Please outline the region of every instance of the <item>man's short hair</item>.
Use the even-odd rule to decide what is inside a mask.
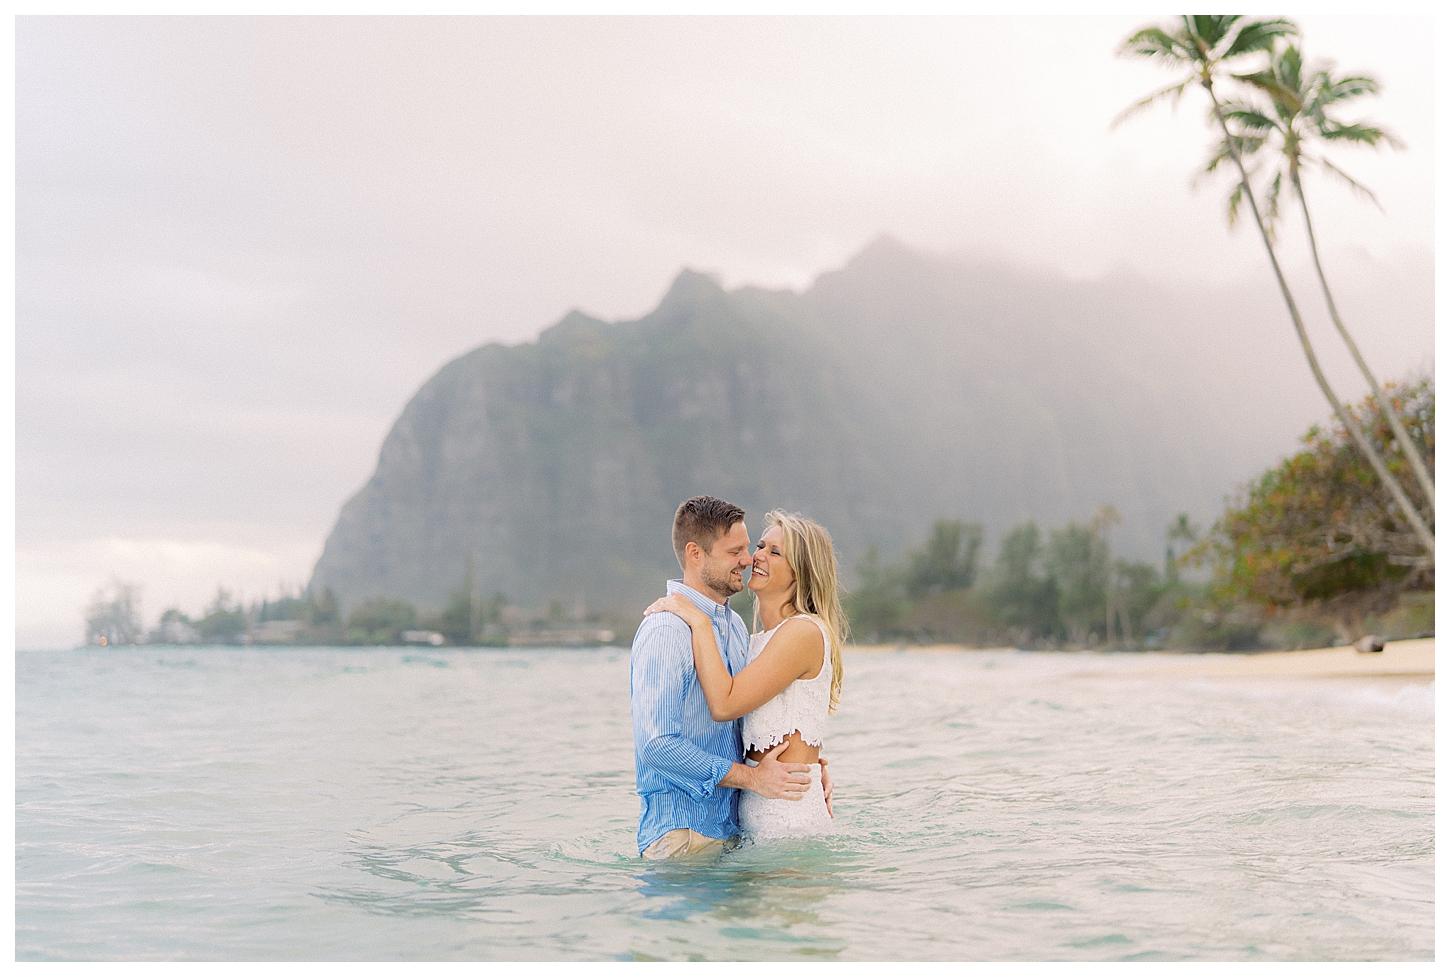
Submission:
[[[708,554],[717,540],[745,517],[745,511],[737,505],[709,496],[698,496],[687,500],[679,506],[675,515],[672,530],[672,542],[678,561],[683,571],[685,564],[685,550],[687,543],[694,541]]]

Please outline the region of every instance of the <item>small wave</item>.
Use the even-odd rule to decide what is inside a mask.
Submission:
[[[1292,805],[1261,808],[1228,817],[1226,822],[1233,825],[1258,825],[1305,821],[1332,821],[1365,824],[1385,818],[1412,819],[1420,816],[1401,810],[1356,804],[1317,804],[1313,805]]]
[[[634,836],[631,832],[625,845],[621,848],[619,836],[597,837],[593,836],[560,841],[553,844],[550,849],[553,855],[563,861],[574,864],[598,867],[613,867],[621,865],[635,866],[640,861],[633,845]]]
[[[424,656],[404,655],[401,660],[403,664],[423,664],[430,665],[436,668],[449,668],[449,662]]]
[[[1201,680],[1188,683],[1194,687],[1259,700],[1273,700],[1289,707],[1298,706],[1344,712],[1392,714],[1403,718],[1433,720],[1435,708],[1434,682],[1411,682],[1395,679],[1353,678],[1331,679],[1307,679],[1261,684],[1250,686]]]

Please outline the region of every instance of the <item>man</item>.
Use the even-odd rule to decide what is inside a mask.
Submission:
[[[775,757],[787,744],[783,743],[753,767],[744,764],[739,721],[714,722],[696,676],[690,627],[673,613],[650,614],[637,630],[631,653],[631,699],[638,792],[642,801],[637,843],[643,858],[660,858],[729,848],[738,845],[738,789],[747,789],[769,798],[802,798],[809,786],[809,766],[801,763],[780,763]],[[667,590],[684,596],[710,615],[721,656],[732,676],[745,668],[749,634],[740,616],[728,606],[729,598],[744,588],[743,572],[753,561],[742,508],[709,496],[697,496],[680,505],[673,520],[672,543],[684,576],[667,582]]]

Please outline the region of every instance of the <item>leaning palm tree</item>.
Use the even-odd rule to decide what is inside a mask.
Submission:
[[[1278,215],[1278,200],[1285,185],[1300,205],[1312,257],[1330,316],[1371,390],[1425,496],[1430,514],[1434,513],[1434,482],[1426,463],[1341,319],[1322,266],[1302,180],[1303,171],[1317,167],[1336,177],[1378,205],[1373,193],[1312,148],[1314,143],[1355,144],[1375,148],[1382,144],[1398,148],[1403,144],[1387,130],[1367,123],[1342,123],[1329,114],[1350,99],[1378,93],[1378,81],[1368,76],[1334,77],[1328,65],[1306,74],[1300,49],[1290,43],[1275,54],[1268,69],[1238,77],[1263,92],[1272,104],[1269,112],[1243,101],[1226,101],[1222,111],[1247,160],[1266,147],[1276,151],[1274,176],[1268,185],[1264,218],[1271,238]],[[1228,140],[1221,143],[1206,168],[1211,172],[1228,157]],[[1242,186],[1236,184],[1230,199],[1229,220],[1235,222]]]
[[[1271,53],[1277,39],[1298,34],[1295,24],[1283,19],[1243,22],[1241,15],[1184,15],[1180,25],[1147,27],[1136,32],[1121,44],[1119,54],[1149,58],[1174,68],[1189,68],[1186,77],[1140,100],[1119,116],[1114,125],[1138,111],[1168,97],[1176,104],[1190,86],[1196,83],[1210,96],[1211,116],[1223,134],[1224,144],[1241,177],[1236,191],[1248,203],[1263,240],[1273,270],[1313,376],[1340,421],[1402,511],[1424,547],[1433,559],[1434,536],[1357,422],[1334,393],[1321,368],[1276,255],[1274,244],[1252,190],[1238,140],[1229,131],[1214,83],[1229,63],[1254,54]]]

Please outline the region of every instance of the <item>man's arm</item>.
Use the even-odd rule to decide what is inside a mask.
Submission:
[[[641,627],[646,630],[632,651],[631,672],[631,706],[636,752],[645,764],[674,786],[702,799],[711,796],[716,786],[730,773],[732,761],[707,753],[682,735],[685,670],[685,662],[692,660],[688,627],[676,618],[675,623],[646,621]]]
[[[809,765],[798,763],[782,763],[777,758],[779,753],[789,746],[790,742],[786,741],[769,751],[755,767],[739,763],[732,764],[730,773],[719,782],[721,786],[749,790],[764,797],[797,800],[803,799],[810,786]]]
[[[659,623],[649,622],[641,626],[647,629],[632,652],[631,674],[631,707],[636,750],[643,763],[673,785],[701,799],[711,796],[717,786],[747,789],[768,797],[802,796],[809,782],[808,765],[780,763],[773,756],[767,756],[758,767],[751,767],[705,752],[683,735],[683,708],[687,663],[694,661],[688,625],[671,615],[657,615]]]

